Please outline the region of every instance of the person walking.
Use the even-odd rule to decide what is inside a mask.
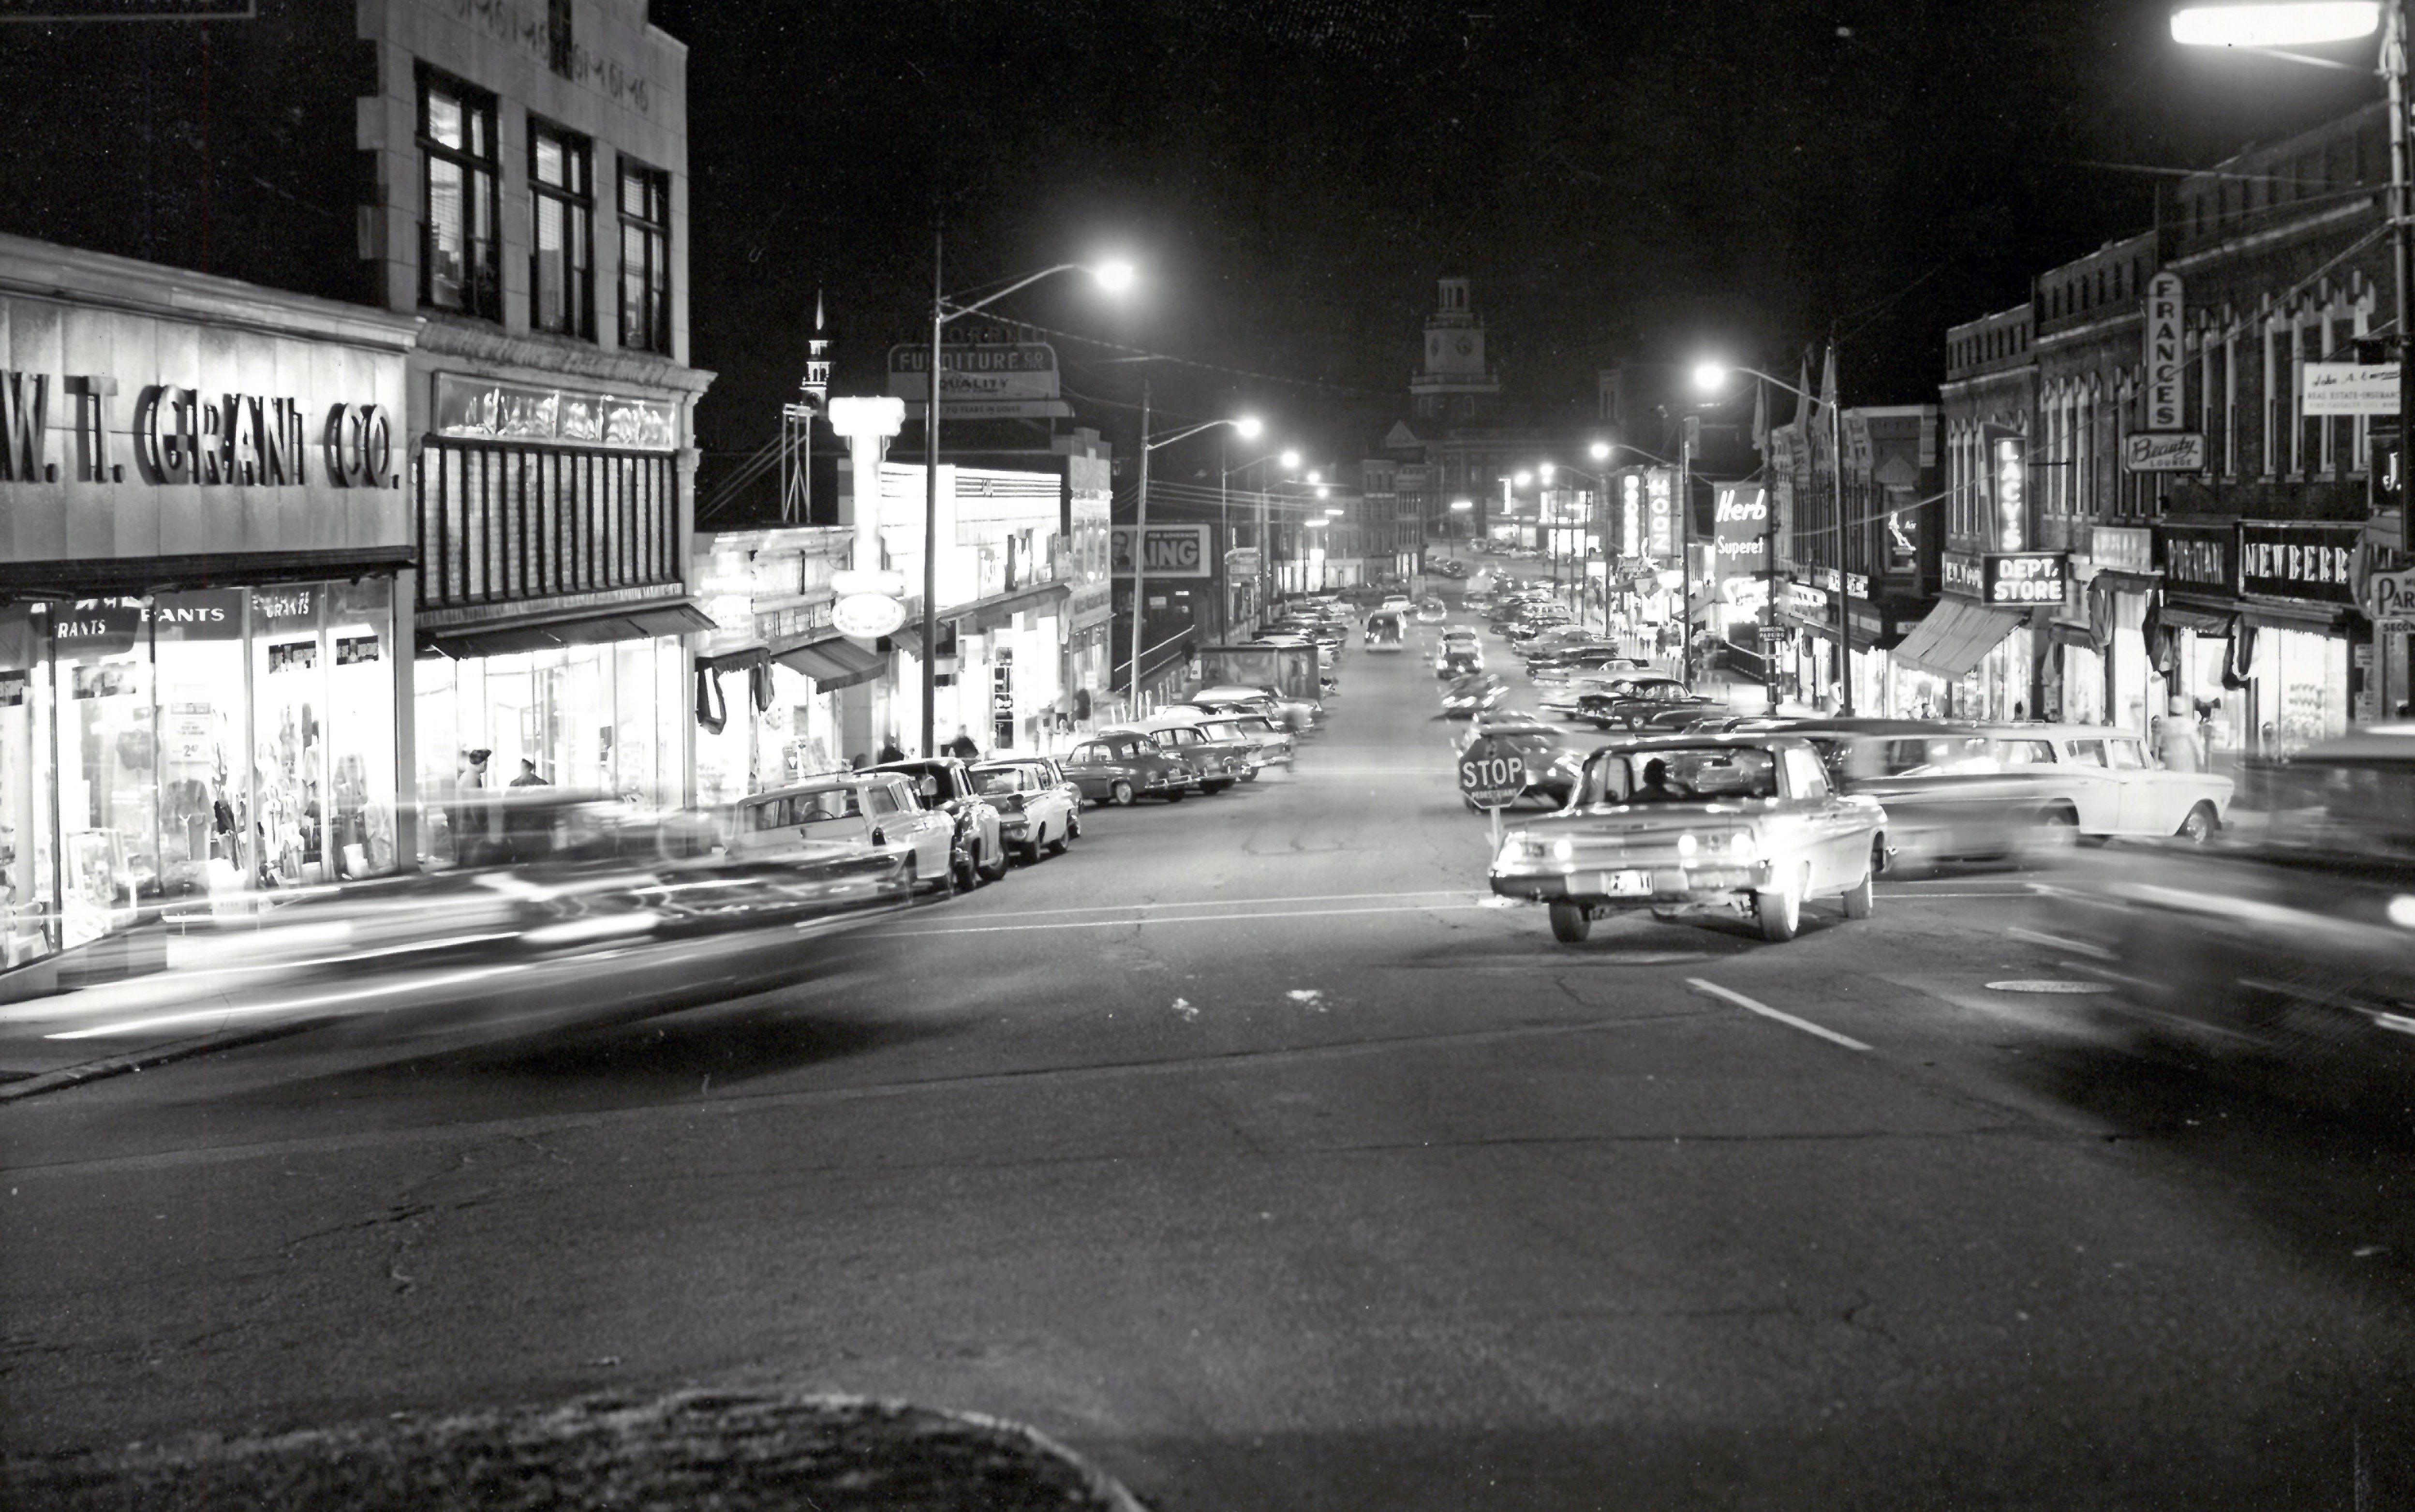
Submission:
[[[550,785],[538,772],[535,762],[523,756],[520,760],[520,773],[510,781],[508,786],[515,788],[527,786]]]
[[[965,726],[960,726],[955,736],[946,747],[947,754],[965,760],[978,759],[982,753],[980,748]]]
[[[886,736],[877,755],[876,761],[881,764],[904,761],[908,759],[906,752],[900,746],[895,733],[892,732]]]

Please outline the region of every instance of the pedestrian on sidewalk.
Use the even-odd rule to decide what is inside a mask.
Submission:
[[[2151,734],[2153,747],[2162,765],[2167,770],[2178,772],[2198,772],[2204,769],[2203,755],[2198,746],[2195,733],[2183,720],[2157,716],[2151,721]]]
[[[906,752],[899,746],[897,735],[892,731],[887,735],[878,752],[876,759],[878,764],[885,764],[907,760]]]

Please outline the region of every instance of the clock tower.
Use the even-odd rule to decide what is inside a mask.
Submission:
[[[1484,325],[1470,306],[1470,279],[1453,277],[1439,279],[1439,307],[1425,322],[1423,365],[1409,381],[1416,418],[1464,423],[1486,416],[1500,390],[1499,375],[1488,366]]]

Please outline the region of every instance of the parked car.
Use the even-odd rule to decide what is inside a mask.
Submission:
[[[1208,684],[1196,691],[1190,701],[1212,703],[1247,703],[1256,706],[1258,711],[1296,733],[1305,733],[1327,716],[1320,699],[1286,695],[1271,685]]]
[[[1608,688],[1578,696],[1575,704],[1576,716],[1603,729],[1622,728],[1642,729],[1651,717],[1675,708],[1691,708],[1707,712],[1712,705],[1706,696],[1691,693],[1681,681],[1662,674],[1633,674],[1615,679]]]
[[[1224,737],[1212,736],[1203,726],[1210,716],[1181,711],[1155,714],[1136,727],[1164,749],[1182,757],[1199,772],[1201,792],[1215,795],[1254,775],[1251,744],[1226,725]]]
[[[1623,648],[1614,645],[1595,643],[1567,646],[1538,653],[1529,653],[1525,661],[1529,676],[1538,681],[1565,681],[1582,673],[1623,670],[1646,671],[1650,664],[1626,653]]]
[[[1280,764],[1287,771],[1294,770],[1297,752],[1296,737],[1287,729],[1267,715],[1245,705],[1212,711],[1221,723],[1228,725],[1252,745],[1259,768]]]
[[[1004,847],[999,812],[982,798],[965,760],[943,756],[880,764],[870,771],[901,773],[910,780],[923,806],[950,815],[956,826],[955,842],[977,879],[997,880],[1005,876],[1010,863]]]
[[[2044,769],[2069,782],[2070,820],[2082,839],[2180,837],[2202,844],[2228,823],[2234,786],[2230,777],[2206,772],[2179,772],[2161,768],[2138,734],[2108,726],[2041,725],[1979,726],[1996,743],[1996,756],[2007,770]]]
[[[973,884],[972,864],[955,844],[956,822],[949,814],[924,809],[910,780],[902,773],[836,773],[741,799],[728,806],[725,843],[728,853],[740,861],[821,864],[831,858],[854,853],[892,861],[905,889],[925,889],[946,894]]]
[[[1089,801],[1128,805],[1144,796],[1179,801],[1198,780],[1198,774],[1183,758],[1162,748],[1156,741],[1134,730],[1101,733],[1078,744],[1061,762],[1063,770]]]
[[[1837,794],[1809,742],[1787,734],[1671,735],[1621,741],[1594,752],[1584,762],[1575,798],[1557,815],[1531,821],[1506,835],[1489,874],[1494,893],[1548,903],[1553,936],[1566,944],[1582,941],[1595,919],[1646,909],[1663,919],[1713,917],[1750,920],[1772,943],[1794,937],[1808,898],[1839,896],[1848,919],[1868,919],[1874,906],[1873,879],[1885,846],[1886,811],[1868,798]]]
[[[1066,839],[1078,840],[1082,833],[1081,809],[1084,801],[1080,788],[1065,772],[1056,757],[1038,755],[1001,755],[992,756],[975,765],[978,772],[1010,766],[1021,768],[1032,773],[1042,785],[1056,787],[1063,794],[1069,806]]]
[[[1036,864],[1045,854],[1061,854],[1071,841],[1078,801],[1024,763],[983,763],[975,764],[970,771],[983,799],[998,811],[1001,837],[1007,846],[1020,852],[1026,862]]]

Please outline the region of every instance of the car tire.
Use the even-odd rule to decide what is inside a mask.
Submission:
[[[1068,850],[1074,832],[1072,822],[1069,817],[1068,827],[1059,832],[1049,847],[1051,855],[1062,856]]]
[[[1109,792],[1109,801],[1118,806],[1130,806],[1135,801],[1136,794],[1131,783],[1127,780],[1118,779],[1111,785]]]
[[[932,884],[931,891],[935,897],[942,899],[953,897],[958,891],[956,873],[951,868],[942,872],[939,877]],[[909,858],[909,891],[919,884],[919,862]]]
[[[1082,824],[1077,806],[1069,816],[1066,832],[1060,845],[1060,851],[1064,845],[1080,838],[1082,831]]]
[[[977,873],[982,881],[995,881],[1004,878],[1009,873],[1010,861],[1002,844],[987,862],[977,864]]]
[[[1211,782],[1203,782],[1202,791],[1208,794],[1222,793],[1232,786],[1232,779],[1222,779]]]
[[[1756,915],[1760,932],[1764,940],[1771,943],[1783,943],[1795,938],[1800,930],[1802,899],[1800,888],[1764,890],[1755,894]]]
[[[951,881],[954,891],[968,892],[976,890],[981,880],[981,876],[973,857],[968,854],[952,859]]]
[[[1581,943],[1588,937],[1591,922],[1588,912],[1582,905],[1563,900],[1554,900],[1549,904],[1549,914],[1552,932],[1555,940],[1567,944]]]
[[[1259,769],[1252,767],[1239,779],[1244,783],[1253,783],[1258,779]]]
[[[1167,789],[1163,795],[1166,801],[1170,802],[1178,802],[1188,796],[1188,787],[1178,786]]]
[[[1047,852],[1046,842],[1042,838],[1036,838],[1024,847],[1022,859],[1026,864],[1037,866]]]
[[[2200,801],[2190,810],[2177,832],[2177,837],[2190,844],[2201,846],[2209,843],[2221,826],[2211,803]]]
[[[1874,879],[1879,862],[1875,852],[1868,869],[1858,884],[1843,893],[1843,913],[1848,920],[1861,921],[1870,918],[1874,910]]]

